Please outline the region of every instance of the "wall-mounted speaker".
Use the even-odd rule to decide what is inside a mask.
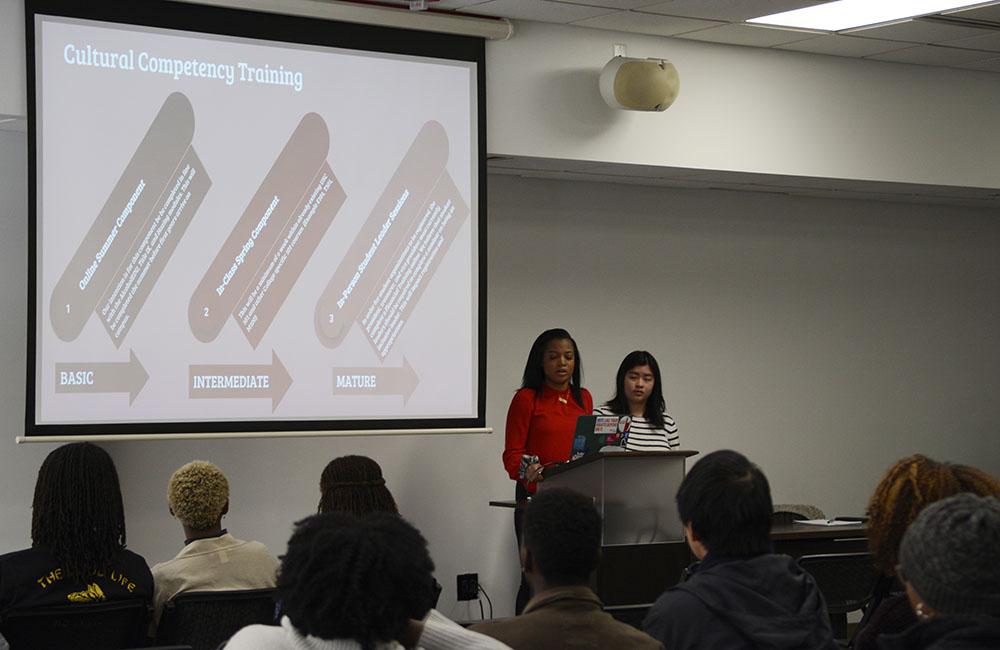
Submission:
[[[679,77],[676,67],[668,61],[661,59],[642,59],[617,56],[609,61],[604,67],[600,75],[599,86],[601,94],[607,104],[616,109],[644,111],[665,111],[675,100],[679,91]]]

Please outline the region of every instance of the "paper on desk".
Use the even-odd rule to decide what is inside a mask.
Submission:
[[[858,522],[854,521],[833,520],[827,519],[812,519],[810,520],[793,520],[793,524],[801,524],[819,526],[842,526],[857,525]]]

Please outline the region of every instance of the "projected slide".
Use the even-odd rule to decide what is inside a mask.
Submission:
[[[35,15],[36,178],[35,233],[36,292],[34,406],[36,425],[164,425],[204,425],[209,432],[219,423],[311,422],[352,422],[371,429],[380,423],[476,419],[479,399],[479,317],[478,110],[474,62],[276,42],[43,15]]]

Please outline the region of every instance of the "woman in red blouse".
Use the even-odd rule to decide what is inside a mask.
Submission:
[[[590,393],[581,386],[582,364],[576,343],[565,329],[550,329],[539,335],[531,347],[523,374],[522,387],[515,393],[508,411],[505,433],[504,466],[511,478],[516,481],[515,498],[522,503],[536,490],[537,482],[543,480],[544,465],[569,460],[577,418],[592,413],[593,403]],[[528,588],[523,579],[517,598],[516,612],[520,613],[528,598]],[[521,538],[522,508],[515,509],[515,527],[519,543]],[[521,466],[523,457],[531,458],[522,475]]]

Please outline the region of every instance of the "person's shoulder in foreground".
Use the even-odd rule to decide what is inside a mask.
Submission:
[[[602,609],[602,604],[598,597],[586,586],[548,588],[531,599],[520,616],[472,625],[471,629],[498,639],[519,650],[527,650],[555,648],[627,648],[641,650],[662,650],[663,645],[642,631],[615,619]]]
[[[558,648],[630,648],[655,650],[662,647],[660,643],[641,631],[615,619],[602,610],[602,603],[586,584],[597,565],[600,549],[600,517],[591,499],[570,490],[554,488],[539,492],[531,501],[525,510],[521,561],[525,576],[534,594],[520,617],[474,625],[472,629],[498,639],[519,650]]]
[[[672,650],[691,648],[721,648],[836,649],[824,601],[814,580],[788,556],[772,554],[769,535],[772,506],[769,485],[762,471],[739,452],[723,450],[709,454],[697,462],[685,477],[677,493],[678,510],[691,551],[699,561],[688,580],[667,590],[654,604],[643,623],[643,629]]]

